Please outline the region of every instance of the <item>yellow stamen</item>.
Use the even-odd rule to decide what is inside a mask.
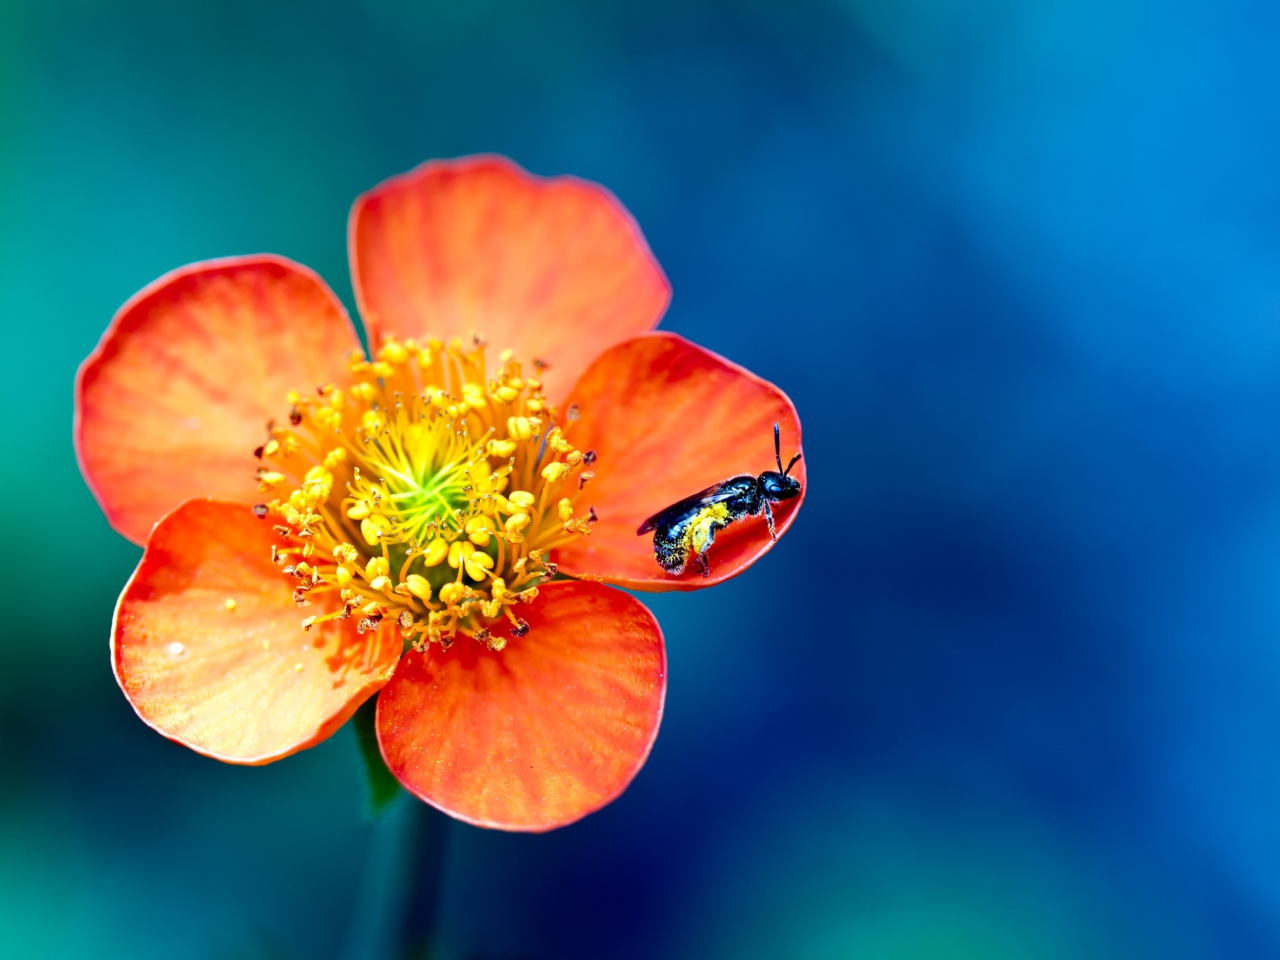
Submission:
[[[589,530],[579,501],[587,458],[569,444],[557,426],[559,415],[542,394],[540,380],[523,377],[520,364],[505,350],[495,370],[486,365],[482,338],[467,342],[387,340],[371,362],[359,350],[348,356],[349,383],[288,394],[288,414],[254,453],[265,462],[256,476],[263,491],[283,487],[262,509],[292,546],[273,549],[273,557],[293,579],[296,602],[310,606],[330,591],[343,606],[305,619],[305,626],[358,615],[361,634],[387,625],[419,649],[433,642],[446,648],[462,633],[498,651],[508,642],[498,629],[520,638],[529,628],[510,608],[535,599],[538,584],[556,575],[550,552]],[[580,478],[573,486],[558,487],[573,474]]]

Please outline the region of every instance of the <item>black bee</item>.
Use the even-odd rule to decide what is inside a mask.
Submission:
[[[706,554],[717,532],[737,520],[764,513],[771,537],[776,540],[776,529],[770,504],[794,498],[802,491],[800,481],[787,475],[802,455],[796,453],[784,470],[781,463],[779,425],[774,423],[776,471],[766,471],[758,476],[742,475],[717,483],[662,510],[645,521],[637,530],[637,536],[654,530],[654,549],[657,562],[670,574],[683,574],[691,556],[695,556],[704,577],[710,573]]]

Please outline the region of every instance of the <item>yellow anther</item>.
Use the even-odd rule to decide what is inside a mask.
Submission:
[[[430,583],[423,577],[417,574],[411,574],[405,578],[403,586],[413,595],[425,603],[430,601],[432,594],[432,589]]]
[[[482,458],[471,464],[468,471],[472,481],[473,489],[480,494],[485,494],[492,491],[492,474],[487,460]]]
[[[390,571],[389,561],[382,557],[373,557],[367,563],[365,569],[366,577],[371,580],[381,576],[388,576]]]
[[[534,436],[536,432],[533,425],[534,421],[529,418],[521,416],[508,417],[507,423],[509,436],[515,440],[527,440]]]
[[[347,511],[347,516],[353,519],[362,520],[370,515],[371,510],[367,501],[362,500],[353,504]]]
[[[404,346],[395,341],[388,341],[381,349],[379,355],[380,360],[393,365],[402,365],[408,360],[408,353]]]
[[[466,595],[467,589],[464,585],[455,582],[451,582],[442,586],[439,591],[439,600],[447,606],[451,606]]]
[[[259,482],[259,490],[266,490],[279,484],[285,480],[284,474],[276,471],[269,471],[263,470],[258,473],[257,478]]]
[[[555,427],[547,434],[547,443],[549,447],[560,453],[566,453],[574,449],[571,444],[564,440],[560,427]]]
[[[309,505],[315,505],[326,501],[332,489],[332,481],[319,480],[305,481],[302,488]]]
[[[568,498],[563,498],[558,502],[557,509],[559,518],[562,522],[566,522],[572,519],[574,511],[572,501]]]
[[[336,430],[341,427],[342,417],[340,412],[330,407],[326,406],[318,408],[315,412],[315,418],[317,425],[323,429],[330,430]]]
[[[481,409],[487,405],[484,389],[480,384],[472,382],[466,382],[463,387],[463,398],[472,408]]]
[[[377,391],[373,384],[366,382],[361,382],[354,385],[350,388],[350,393],[357,399],[365,403],[369,403],[373,401],[377,395]]]
[[[328,393],[327,397],[329,405],[336,411],[340,411],[344,408],[346,397],[342,390],[338,389],[334,389]]]
[[[504,365],[510,362],[514,356],[514,351],[510,348],[504,348],[499,355],[499,362]]]
[[[488,544],[495,529],[493,522],[487,515],[476,515],[467,520],[464,526],[464,531],[469,537],[472,543],[482,547]]]
[[[223,602],[223,606],[226,611],[230,612],[235,610],[237,606],[237,602],[234,598],[228,597]]]
[[[278,441],[274,439],[270,439],[262,447],[263,455],[268,457],[273,456],[280,450],[280,445]]]
[[[369,585],[370,589],[376,592],[384,592],[392,586],[392,582],[388,576],[378,576],[371,580]]]
[[[337,584],[340,588],[345,588],[351,581],[353,577],[353,571],[345,565],[340,565],[335,568],[334,576]]]
[[[375,546],[379,544],[383,535],[389,532],[391,528],[390,522],[385,516],[374,514],[361,520],[360,528],[362,536],[368,545]]]
[[[493,392],[493,396],[499,403],[506,404],[511,403],[519,397],[519,391],[508,385],[500,385]]]
[[[429,542],[426,549],[423,554],[423,560],[424,566],[431,567],[439,565],[446,557],[449,547],[448,542],[442,538],[435,538]]]
[[[347,460],[347,456],[345,448],[339,447],[328,452],[324,459],[324,466],[331,471],[339,465]]]
[[[359,553],[353,545],[346,543],[339,543],[333,549],[333,554],[336,559],[345,563],[354,564],[359,558]]]
[[[465,571],[473,580],[482,581],[486,575],[486,571],[493,568],[495,560],[486,553],[477,551],[466,558],[464,563]]]
[[[309,616],[302,621],[302,626],[304,631],[308,630],[317,622],[318,618],[317,616]]]
[[[565,458],[565,462],[569,468],[576,468],[583,462],[584,456],[581,451],[574,449],[569,451]]]
[[[367,434],[376,436],[381,433],[385,425],[385,420],[379,411],[370,409],[364,412],[361,418],[361,426]]]
[[[294,390],[289,390],[286,395],[286,401],[290,406],[298,404],[301,398],[298,392]]]
[[[507,519],[504,525],[504,531],[509,541],[517,543],[522,542],[521,533],[531,522],[530,517],[524,513],[515,513]]]
[[[456,569],[465,562],[468,557],[475,553],[475,546],[467,541],[460,540],[452,542],[448,549],[448,562],[449,566]]]
[[[362,613],[368,616],[385,616],[388,610],[386,605],[377,601],[371,601],[360,608]]]
[[[542,478],[550,483],[558,482],[564,478],[569,473],[569,469],[563,462],[555,461],[547,464],[542,470],[541,473]]]
[[[531,412],[539,413],[545,410],[546,405],[544,401],[538,398],[532,398],[527,400],[525,405],[527,410]]]
[[[529,508],[533,506],[537,499],[533,493],[521,490],[516,490],[506,496],[511,503],[523,508]]]

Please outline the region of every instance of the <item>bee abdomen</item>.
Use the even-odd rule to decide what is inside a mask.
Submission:
[[[670,574],[677,575],[682,574],[689,561],[689,549],[684,537],[669,528],[660,528],[655,532],[654,543],[655,557],[660,566]]]

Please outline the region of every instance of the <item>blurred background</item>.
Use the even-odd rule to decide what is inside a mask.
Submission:
[[[7,602],[0,653],[0,954],[17,957],[392,958],[400,923],[430,929],[434,958],[1244,958],[1280,956],[1280,6],[1261,0],[743,0],[364,2],[8,0],[0,4],[0,324],[6,349],[0,515]],[[266,769],[222,766],[169,743],[139,723],[112,680],[106,652],[112,604],[140,552],[110,531],[78,474],[70,442],[73,373],[122,301],[160,273],[195,259],[270,250],[315,267],[352,306],[344,246],[347,209],[357,193],[426,159],[496,150],[540,174],[574,173],[607,184],[634,213],[675,287],[665,326],[736,360],[788,390],[804,422],[809,502],[780,547],[738,580],[711,592],[650,598],[669,639],[671,681],[664,727],[648,765],[621,800],[573,827],[540,837],[486,832],[400,807],[370,823],[352,731]],[[410,882],[421,849],[443,857],[438,881]]]

